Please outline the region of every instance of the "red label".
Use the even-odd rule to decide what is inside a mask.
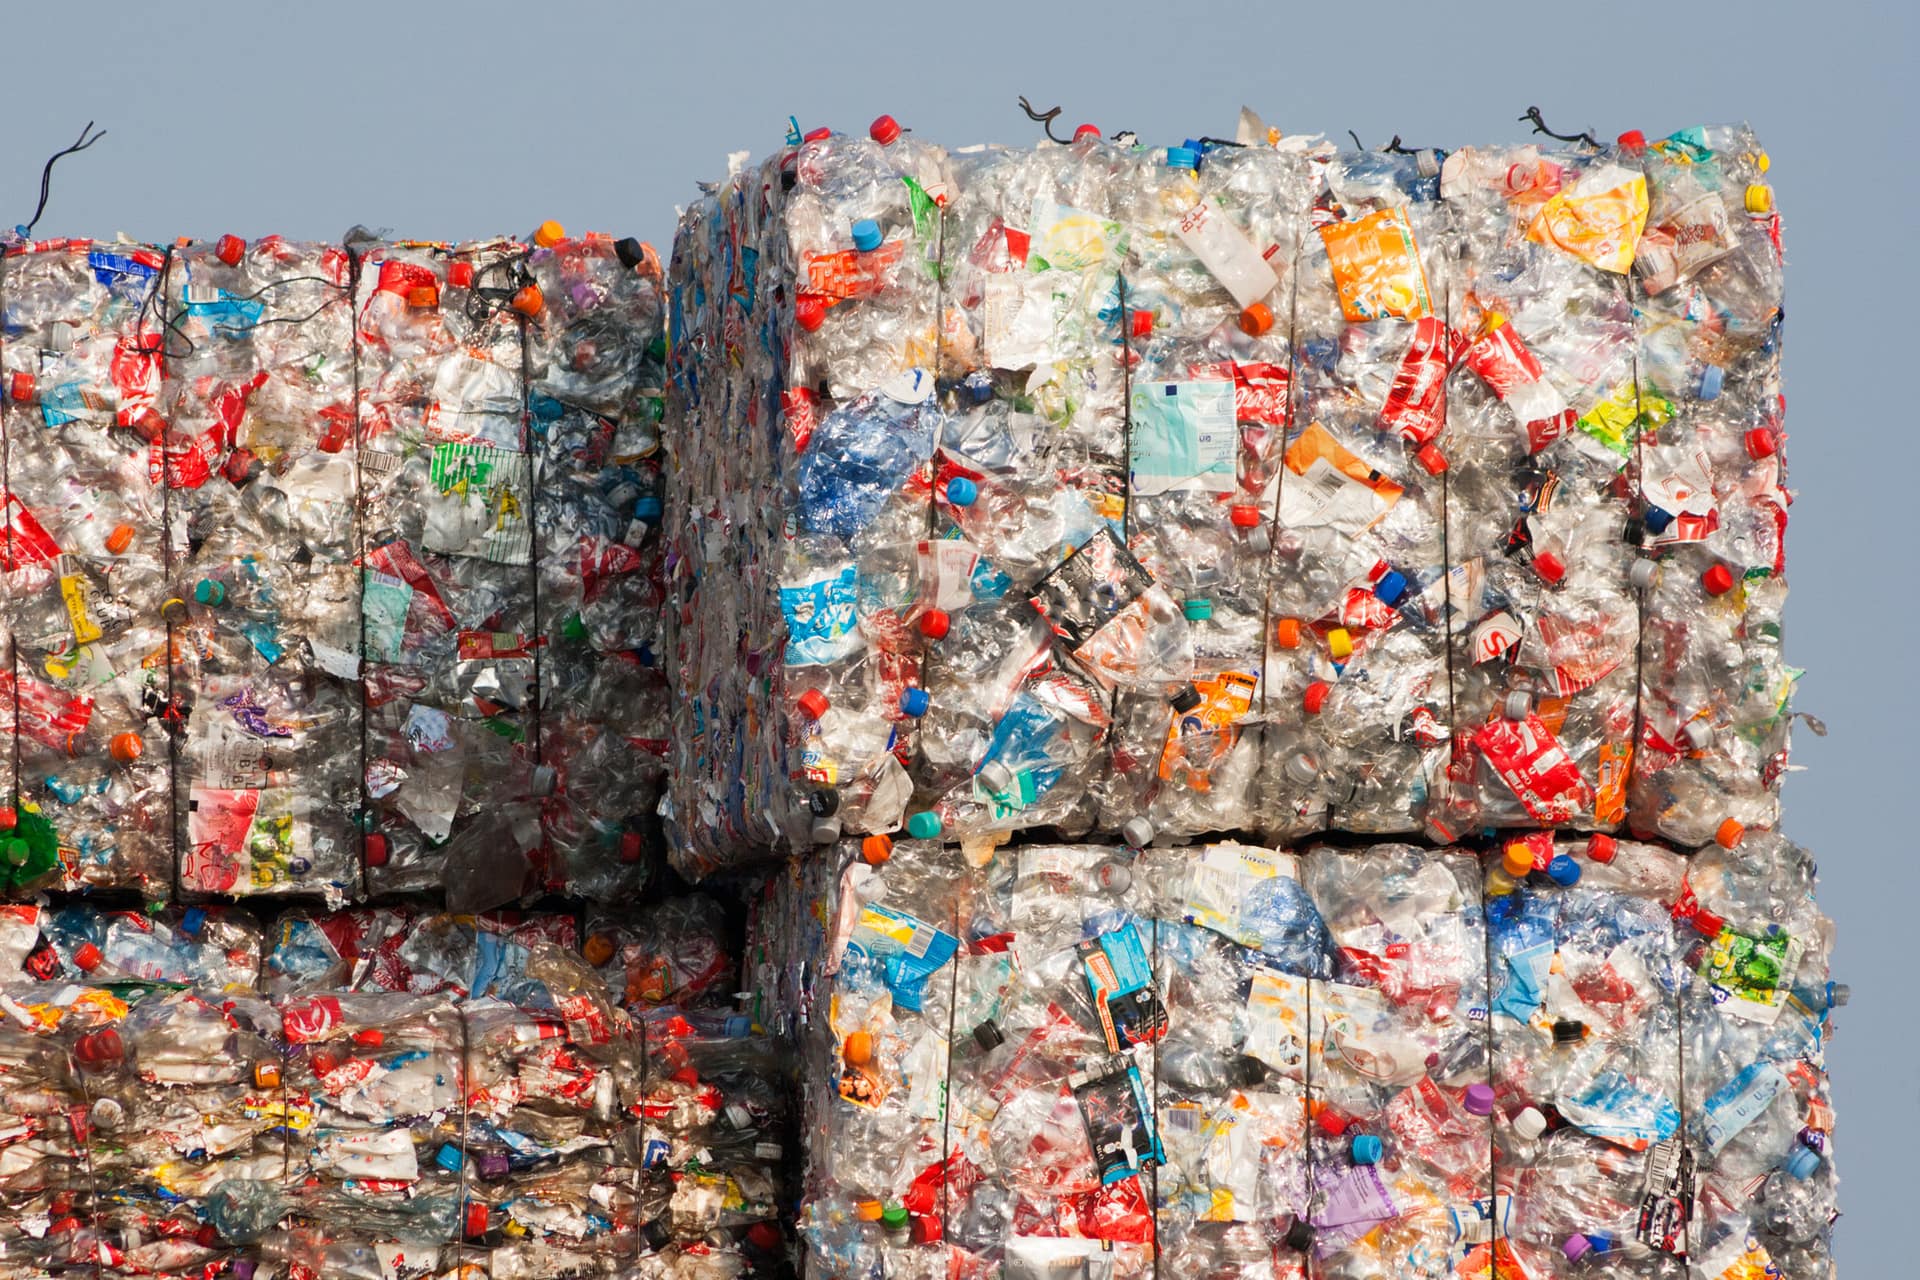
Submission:
[[[1401,361],[1377,422],[1380,431],[1398,433],[1408,444],[1417,447],[1435,440],[1444,425],[1444,388],[1457,340],[1440,317],[1426,316],[1416,321],[1413,337]]]
[[[1543,824],[1563,824],[1591,806],[1594,796],[1570,755],[1536,715],[1530,713],[1522,722],[1496,718],[1474,733],[1473,744],[1519,799],[1532,819]]]

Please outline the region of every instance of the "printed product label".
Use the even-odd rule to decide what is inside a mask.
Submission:
[[[1417,320],[1432,313],[1431,296],[1404,209],[1382,209],[1353,222],[1333,222],[1320,228],[1343,314],[1349,322],[1363,322],[1388,317]]]
[[[1167,1013],[1153,985],[1151,967],[1134,924],[1130,923],[1093,939],[1080,941],[1076,948],[1109,1052],[1163,1039],[1168,1029]]]
[[[1231,381],[1147,382],[1133,388],[1130,436],[1130,484],[1134,495],[1149,496],[1174,491],[1229,493],[1236,489],[1236,457],[1238,442],[1234,385]]]

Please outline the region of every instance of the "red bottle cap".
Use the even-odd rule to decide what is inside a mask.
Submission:
[[[755,1223],[747,1229],[747,1240],[759,1249],[770,1251],[779,1248],[782,1243],[782,1236],[779,1227],[773,1223],[764,1220]]]
[[[1772,430],[1765,428],[1754,428],[1745,433],[1744,441],[1746,450],[1751,458],[1759,460],[1772,456],[1777,452],[1778,446],[1777,438]]]
[[[620,860],[626,864],[633,864],[640,861],[643,853],[643,842],[639,832],[627,831],[621,835],[620,850]]]
[[[335,1051],[328,1049],[317,1049],[310,1056],[310,1063],[316,1077],[325,1077],[339,1068],[343,1060]]]
[[[832,705],[826,695],[819,690],[810,688],[802,692],[796,700],[797,707],[809,720],[820,720]]]
[[[1646,148],[1647,142],[1645,135],[1642,131],[1636,129],[1621,133],[1617,138],[1617,143],[1620,148],[1627,150],[1642,150]]]
[[[919,621],[919,629],[925,638],[937,640],[946,636],[950,629],[950,617],[944,610],[930,609],[923,614]]]
[[[1239,528],[1252,528],[1261,524],[1261,513],[1258,507],[1247,504],[1233,504],[1230,508],[1230,520],[1233,526]]]
[[[36,382],[33,374],[25,371],[18,371],[11,375],[9,386],[10,399],[18,403],[29,403],[35,398]]]
[[[489,1210],[485,1204],[477,1201],[470,1201],[466,1207],[465,1218],[465,1231],[469,1238],[481,1238],[487,1233],[489,1221]]]
[[[450,286],[460,288],[470,288],[475,277],[475,268],[471,262],[457,260],[448,266],[447,279]]]
[[[830,127],[822,126],[814,129],[803,135],[803,142],[825,141],[833,135]]]
[[[1613,836],[1603,833],[1594,833],[1589,839],[1586,850],[1587,857],[1592,861],[1603,864],[1611,863],[1617,855],[1617,845]]]
[[[245,242],[239,237],[229,234],[221,237],[216,243],[215,256],[223,263],[229,266],[237,265],[245,251]]]
[[[384,834],[374,833],[367,836],[364,843],[364,858],[367,866],[376,868],[388,865],[391,857],[391,850],[389,840]]]
[[[223,467],[223,473],[230,482],[236,485],[243,484],[251,473],[257,460],[251,449],[239,448],[230,454]]]
[[[1151,335],[1154,324],[1154,316],[1150,310],[1136,309],[1130,313],[1130,333],[1132,337],[1143,338]]]
[[[81,1064],[92,1066],[109,1066],[122,1060],[124,1056],[124,1046],[117,1030],[111,1026],[84,1033],[75,1044],[75,1055]]]
[[[942,1225],[939,1218],[930,1214],[922,1214],[913,1216],[910,1224],[909,1237],[911,1244],[928,1244],[941,1240],[943,1233]]]
[[[1102,136],[1100,128],[1090,123],[1083,123],[1077,126],[1073,135],[1076,142],[1090,136],[1098,138]]]
[[[889,114],[883,114],[874,120],[870,127],[869,134],[873,140],[883,146],[888,146],[900,137],[902,130],[896,119]]]
[[[1565,566],[1556,554],[1550,551],[1541,551],[1534,556],[1533,565],[1540,577],[1550,584],[1558,584],[1565,576]]]
[[[353,1033],[351,1038],[355,1044],[371,1047],[378,1047],[384,1044],[384,1034],[379,1028],[364,1028]]]
[[[1303,703],[1305,711],[1311,715],[1319,714],[1330,691],[1330,687],[1326,682],[1316,681],[1309,684],[1303,694]]]
[[[1693,927],[1704,936],[1715,937],[1725,926],[1725,919],[1703,908],[1696,910],[1692,918]]]
[[[1734,580],[1732,575],[1725,565],[1715,564],[1703,573],[1701,580],[1705,589],[1710,595],[1717,596],[1724,595],[1733,588]]]
[[[805,332],[815,332],[823,326],[827,312],[825,299],[818,295],[801,295],[795,304],[795,322]]]
[[[1331,1106],[1323,1106],[1314,1119],[1322,1132],[1330,1136],[1338,1136],[1344,1133],[1349,1125],[1349,1118],[1342,1112]]]
[[[12,830],[17,826],[18,820],[17,811],[11,806],[0,806],[0,831],[7,831]]]
[[[81,944],[74,954],[74,964],[83,972],[90,973],[97,969],[103,961],[103,956],[97,945],[89,941]]]
[[[1429,442],[1421,447],[1416,454],[1416,459],[1421,467],[1431,475],[1438,475],[1449,469],[1447,460],[1436,444]]]

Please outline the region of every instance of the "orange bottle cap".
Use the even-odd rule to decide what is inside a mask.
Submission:
[[[889,836],[884,834],[876,834],[864,837],[861,847],[862,858],[870,865],[879,866],[890,860],[892,850],[892,842]]]
[[[1502,868],[1511,876],[1517,879],[1525,876],[1531,872],[1535,861],[1533,851],[1523,842],[1516,841],[1507,845],[1503,853]]]
[[[1719,826],[1715,835],[1715,841],[1720,847],[1731,850],[1737,846],[1745,836],[1746,828],[1737,819],[1727,818]]]
[[[1270,308],[1264,302],[1255,302],[1242,311],[1239,318],[1239,327],[1244,334],[1256,337],[1263,335],[1271,330],[1274,324],[1274,317]]]
[[[119,555],[127,551],[134,541],[135,531],[131,525],[122,524],[115,527],[109,534],[105,542],[106,549],[112,554]]]
[[[583,949],[583,956],[590,965],[597,968],[606,964],[613,956],[615,949],[613,941],[607,934],[597,933],[590,936],[585,942]]]
[[[109,746],[110,755],[116,761],[123,764],[130,764],[139,758],[143,752],[144,745],[139,735],[131,732],[123,732],[112,737]]]
[[[544,297],[538,285],[529,284],[521,288],[514,296],[512,303],[513,308],[520,313],[529,317],[537,316],[544,309]]]
[[[1293,618],[1281,618],[1275,624],[1275,643],[1281,648],[1291,650],[1297,648],[1300,643],[1302,630],[1300,620]]]
[[[541,223],[535,231],[533,238],[536,245],[550,248],[565,239],[566,233],[563,225],[556,221],[546,220]]]
[[[873,1043],[871,1034],[863,1031],[856,1031],[846,1036],[842,1047],[844,1060],[851,1065],[860,1066],[872,1061]]]

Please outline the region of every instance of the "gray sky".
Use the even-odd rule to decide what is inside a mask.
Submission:
[[[1920,295],[1914,240],[1920,173],[1904,124],[1914,116],[1915,7],[1890,4],[1470,4],[1389,0],[1315,6],[971,1],[963,6],[337,1],[323,6],[176,2],[156,5],[11,6],[6,18],[8,123],[0,129],[0,219],[31,217],[42,163],[90,118],[110,133],[90,152],[62,161],[38,235],[338,237],[354,221],[419,239],[527,232],[543,218],[669,243],[675,209],[737,149],[762,154],[780,143],[788,118],[860,131],[881,111],[946,144],[1033,138],[1014,97],[1156,143],[1230,132],[1243,100],[1284,130],[1446,146],[1519,140],[1532,103],[1559,129],[1662,134],[1693,123],[1746,117],[1766,143],[1789,240],[1787,383],[1791,470],[1789,656],[1808,671],[1798,706],[1826,720],[1832,736],[1799,735],[1786,829],[1822,856],[1824,905],[1839,927],[1838,970],[1854,990],[1831,1061],[1839,1107],[1843,1210],[1839,1254],[1851,1275],[1909,1274],[1910,1194],[1920,1142],[1920,1069],[1912,940],[1920,882],[1899,803],[1920,793],[1901,760],[1920,760],[1914,678],[1916,499],[1920,333],[1905,311]]]

